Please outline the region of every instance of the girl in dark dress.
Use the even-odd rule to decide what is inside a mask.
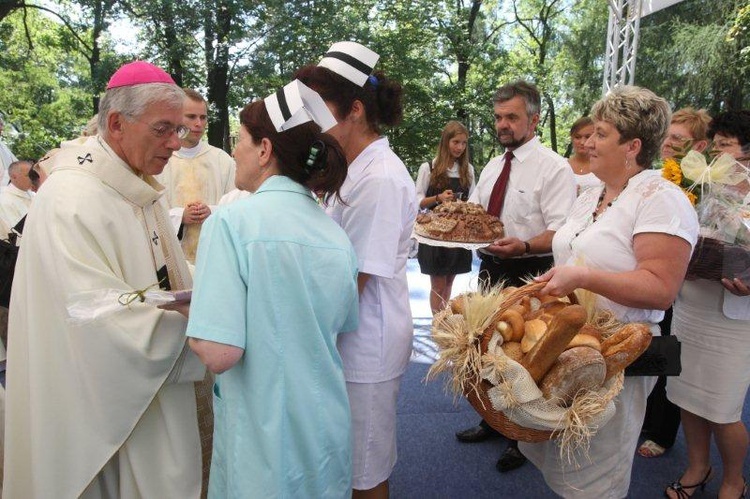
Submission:
[[[467,201],[475,185],[474,171],[468,160],[468,131],[464,125],[456,121],[449,121],[443,129],[436,159],[421,165],[416,182],[416,189],[420,209],[429,210],[444,202],[458,200]],[[450,298],[453,282],[455,275],[470,272],[472,257],[470,250],[438,247],[420,244],[418,250],[418,260],[422,273],[430,275],[431,281],[430,303],[433,314],[442,309]]]

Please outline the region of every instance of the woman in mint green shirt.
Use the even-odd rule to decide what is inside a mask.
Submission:
[[[336,195],[346,176],[346,161],[336,141],[311,121],[280,132],[285,124],[272,97],[247,105],[240,114],[241,129],[234,155],[237,165],[236,186],[256,194],[222,208],[209,217],[202,228],[196,264],[195,283],[187,333],[191,337],[190,344],[209,369],[217,374],[214,390],[215,425],[209,496],[217,498],[254,497],[351,497],[351,418],[341,360],[335,342],[339,332],[356,330],[358,319],[357,258],[345,232],[320,209],[310,189],[321,195]]]

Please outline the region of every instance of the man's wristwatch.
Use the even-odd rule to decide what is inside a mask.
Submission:
[[[524,255],[532,254],[531,253],[531,246],[529,242],[528,241],[524,241],[525,249]]]

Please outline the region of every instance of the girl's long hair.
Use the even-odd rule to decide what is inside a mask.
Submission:
[[[464,135],[468,138],[469,136],[467,128],[461,123],[457,121],[449,121],[444,128],[442,132],[436,158],[432,164],[430,179],[430,186],[440,192],[448,189],[450,184],[448,174],[454,163],[457,162],[459,166],[459,181],[462,187],[467,189],[471,186],[468,146],[459,158],[454,159],[450,151],[449,144],[451,139],[458,135]]]

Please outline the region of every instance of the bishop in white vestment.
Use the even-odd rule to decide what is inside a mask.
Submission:
[[[69,320],[68,307],[88,292],[113,289],[123,293],[149,288],[182,289],[191,287],[190,277],[160,198],[164,189],[151,177],[162,170],[185,128],[180,127],[183,93],[165,72],[143,61],[126,65],[113,76],[100,106],[100,132],[78,147],[63,148],[52,160],[52,172],[36,197],[28,215],[11,298],[8,361],[4,498],[13,499],[99,497],[138,498],[198,498],[201,490],[201,459],[194,382],[203,379],[204,369],[185,343],[186,318],[176,312],[162,310],[135,300],[113,312],[82,323]],[[154,86],[153,91],[129,95],[129,86]]]

